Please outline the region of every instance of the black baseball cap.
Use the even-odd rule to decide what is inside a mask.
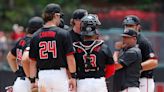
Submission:
[[[44,10],[45,13],[61,13],[61,8],[59,4],[51,3],[47,5]]]
[[[84,16],[88,14],[88,11],[84,9],[76,9],[73,13],[73,14],[72,18],[75,19],[80,19],[84,17]]]
[[[34,16],[36,17],[32,17],[28,22],[28,31],[27,29],[28,33],[32,33],[31,34],[35,32],[37,30],[43,26],[44,22],[42,18],[40,17]]]
[[[123,34],[120,35],[123,37],[137,37],[138,34],[137,33],[134,29],[125,29],[123,33]]]
[[[123,25],[129,25],[140,24],[140,20],[137,16],[133,15],[129,15],[125,17],[123,21]]]

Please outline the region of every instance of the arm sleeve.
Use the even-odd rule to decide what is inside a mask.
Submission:
[[[16,58],[16,45],[12,50],[11,48],[11,52]]]
[[[115,65],[114,64],[110,65],[106,65],[105,71],[106,69],[105,73],[105,77],[108,78],[112,76],[113,74],[114,76],[115,70]]]
[[[65,53],[66,56],[74,53],[74,51],[71,37],[69,33],[70,32],[66,32],[65,39],[62,40],[64,40],[63,44],[64,48],[63,46]]]
[[[136,61],[138,57],[136,52],[131,50],[132,51],[126,51],[121,58],[120,57],[118,62],[124,67],[127,67],[128,66],[134,62],[136,62]]]
[[[14,47],[14,48],[11,49],[11,53],[16,57],[16,50],[19,43],[19,40]]]
[[[107,58],[106,62],[105,71],[105,77],[108,78],[112,76],[113,74],[114,76],[115,70],[115,69],[113,57],[112,53],[108,45],[106,51],[105,49]]]
[[[155,58],[156,58],[156,56],[152,47],[151,43],[147,40],[143,43],[142,42],[143,46],[141,49],[142,55],[142,57],[145,57],[142,59],[146,59],[144,61],[148,59]]]

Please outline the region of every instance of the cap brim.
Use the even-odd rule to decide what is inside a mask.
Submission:
[[[126,34],[121,34],[122,37],[134,37]]]

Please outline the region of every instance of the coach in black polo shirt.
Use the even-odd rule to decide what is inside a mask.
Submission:
[[[115,77],[115,80],[119,81],[120,85],[119,83],[119,86],[117,86],[116,84],[115,87],[118,87],[120,86],[120,88],[116,88],[119,89],[116,91],[127,92],[140,92],[139,87],[139,81],[141,66],[142,57],[140,49],[138,48],[136,44],[137,40],[136,35],[137,37],[137,32],[133,31],[135,30],[129,29],[125,29],[124,33],[121,35],[123,38],[123,42],[124,46],[123,50],[122,48],[119,54],[118,61],[115,61],[115,66],[117,71],[116,74],[120,76]]]

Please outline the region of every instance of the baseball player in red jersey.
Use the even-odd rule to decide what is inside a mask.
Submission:
[[[110,71],[108,68],[108,66],[113,65],[114,61],[113,62],[112,54],[109,48],[106,44],[104,44],[103,40],[98,40],[98,33],[97,26],[101,24],[96,15],[90,14],[86,16],[84,16],[81,20],[81,33],[83,41],[81,42],[77,42],[73,43],[73,44],[75,51],[75,56],[77,67],[77,92],[107,92],[107,88],[105,80],[105,76],[108,77],[109,77],[108,72]]]
[[[43,22],[42,18],[38,17],[32,17],[29,21],[28,26],[27,34],[28,32],[28,34],[23,38],[18,41],[13,49],[8,53],[7,58],[9,64],[13,72],[15,72],[15,73],[17,76],[17,78],[12,88],[13,88],[13,92],[31,92],[31,84],[29,80],[26,76],[22,66],[22,61],[23,57],[22,57],[24,52],[29,45],[32,34],[38,29],[43,26]],[[8,89],[7,91],[9,91]]]
[[[38,79],[39,77],[38,84],[38,88],[39,92],[41,92],[41,88],[44,87],[46,92],[64,92],[75,91],[76,89],[76,66],[74,56],[73,54],[74,52],[71,38],[68,31],[65,30],[58,27],[58,26],[60,22],[61,10],[60,5],[52,3],[46,6],[43,13],[43,18],[45,22],[45,23],[44,27],[38,30],[34,35],[30,42],[30,47],[29,56],[31,60],[30,65],[30,77],[31,79],[35,79],[37,71],[38,69]],[[72,78],[68,79],[67,71],[67,67],[71,75],[71,77]]]

